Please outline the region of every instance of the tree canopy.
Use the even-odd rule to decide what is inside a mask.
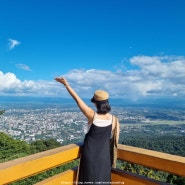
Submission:
[[[0,110],[0,115],[4,114],[5,110]]]

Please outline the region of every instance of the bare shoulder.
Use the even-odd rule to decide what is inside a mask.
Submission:
[[[95,112],[92,108],[88,107],[85,108],[87,109],[82,110],[85,112],[83,112],[86,117],[87,117],[89,123],[90,122],[93,120],[95,113]]]

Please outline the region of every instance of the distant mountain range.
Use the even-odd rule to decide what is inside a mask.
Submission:
[[[130,100],[110,98],[109,101],[112,107],[113,106],[123,106],[128,107],[126,106],[141,107],[145,106],[150,107],[170,108],[180,108],[185,109],[185,99],[171,98],[164,98],[154,99],[148,98],[136,100]],[[35,104],[53,104],[51,103],[58,104],[65,104],[76,105],[75,101],[70,97],[69,98],[55,97],[20,97],[6,96],[1,96],[0,99],[0,109],[3,104],[14,104],[18,103]],[[91,106],[92,104],[90,100],[91,99],[84,99],[85,102]]]

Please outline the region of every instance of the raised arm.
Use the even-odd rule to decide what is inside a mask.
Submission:
[[[65,78],[62,78],[59,77],[55,78],[56,81],[64,85],[69,93],[76,102],[78,106],[82,112],[87,118],[89,122],[92,121],[94,114],[94,110],[92,109],[88,106],[87,105],[79,96],[69,84]]]

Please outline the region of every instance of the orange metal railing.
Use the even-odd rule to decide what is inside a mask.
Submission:
[[[71,145],[64,146],[32,155],[3,163],[0,163],[0,184],[8,184],[34,175],[53,168],[77,159],[80,157],[80,146],[76,144],[69,144]],[[118,144],[118,159],[147,167],[158,170],[185,177],[185,157],[182,157],[159,152],[123,145]],[[112,169],[112,184],[137,185],[150,185],[165,184],[165,183],[138,175],[133,173],[118,169]],[[77,171],[76,169],[71,169],[66,171],[49,178],[37,183],[37,185],[48,185],[75,184]]]

